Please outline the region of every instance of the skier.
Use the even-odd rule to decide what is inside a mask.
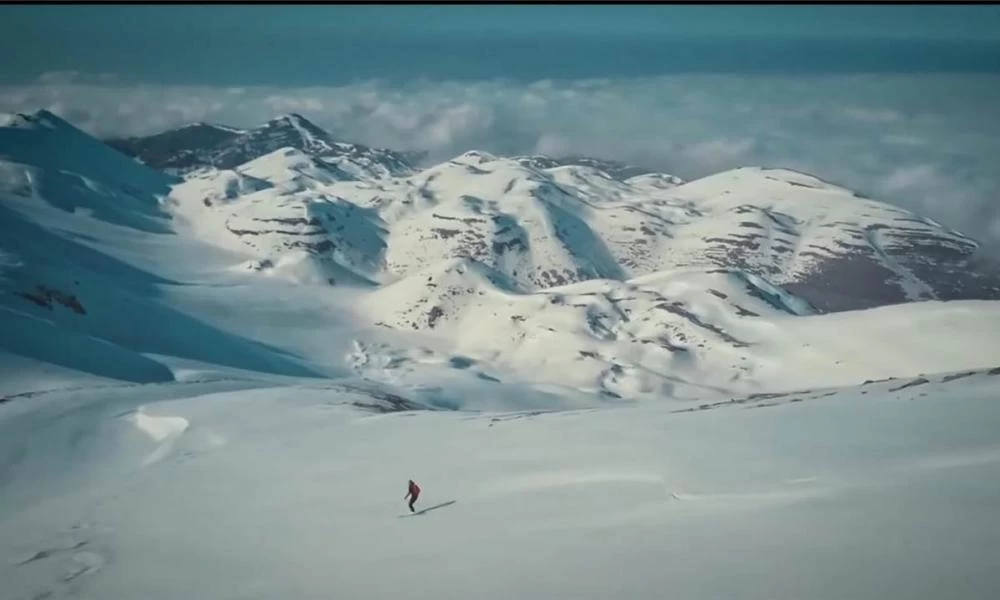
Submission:
[[[421,491],[419,487],[413,480],[409,480],[408,485],[408,493],[404,496],[404,500],[408,497],[410,497],[409,504],[410,511],[415,513],[414,508],[414,504],[417,500]]]

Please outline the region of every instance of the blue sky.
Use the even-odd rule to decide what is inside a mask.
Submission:
[[[13,57],[0,75],[7,82],[24,82],[49,71],[112,72],[131,81],[241,85],[332,85],[376,77],[400,81],[415,78],[469,79],[499,77],[518,79],[642,76],[681,72],[855,72],[1000,71],[1000,6],[730,5],[482,5],[122,6],[0,6],[0,52]]]
[[[472,148],[501,153],[585,154],[628,161],[690,179],[737,166],[762,165],[796,168],[919,212],[1000,248],[1000,6],[980,5],[606,5],[468,5],[0,6],[0,114],[45,108],[100,136],[144,134],[199,120],[249,128],[281,113],[298,112],[345,140],[426,152],[440,161]]]

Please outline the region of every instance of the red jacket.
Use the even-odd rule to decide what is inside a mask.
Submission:
[[[411,481],[409,483],[408,495],[415,497],[419,495],[420,489],[418,485],[415,482]]]

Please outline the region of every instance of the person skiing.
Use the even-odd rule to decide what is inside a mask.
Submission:
[[[415,512],[414,508],[414,504],[417,500],[421,491],[418,485],[411,479],[408,483],[408,493],[404,496],[404,500],[408,497],[410,498],[409,503],[409,507],[411,512]]]

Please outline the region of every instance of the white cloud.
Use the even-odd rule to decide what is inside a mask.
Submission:
[[[941,180],[941,175],[934,166],[925,164],[926,165],[905,166],[894,169],[885,177],[882,188],[889,193],[905,192],[913,192],[932,185]]]
[[[554,156],[564,156],[574,154],[572,143],[557,134],[551,134],[547,133],[540,136],[532,152],[533,153]]]
[[[708,164],[730,164],[734,163],[741,164],[753,149],[756,143],[751,137],[736,140],[724,139],[715,139],[698,142],[683,149],[685,155],[698,162]]]
[[[45,75],[34,84],[0,87],[0,113],[48,108],[97,135],[149,133],[192,121],[214,121],[237,126],[251,126],[283,112],[300,112],[345,139],[396,148],[428,150],[432,159],[444,159],[474,148],[500,153],[588,154],[624,160],[692,178],[748,163],[804,169],[877,198],[911,208],[983,240],[1000,244],[1000,76],[943,74],[895,76],[852,75],[812,77],[693,75],[617,80],[510,82],[415,81],[396,85],[375,81],[337,87],[281,88],[129,84],[109,76],[57,73]]]

